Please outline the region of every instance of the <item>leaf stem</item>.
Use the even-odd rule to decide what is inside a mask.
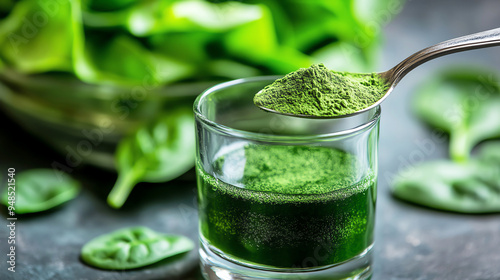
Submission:
[[[108,204],[112,207],[117,209],[122,207],[129,195],[131,191],[138,182],[144,173],[144,169],[141,164],[136,164],[132,169],[127,172],[119,172],[118,178],[113,188],[109,194],[107,200]]]
[[[465,162],[469,159],[471,147],[470,146],[470,138],[469,133],[465,127],[461,127],[456,130],[450,136],[450,156],[454,162]]]

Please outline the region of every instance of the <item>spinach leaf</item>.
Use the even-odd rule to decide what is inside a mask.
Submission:
[[[484,145],[478,158],[465,163],[458,163],[450,161],[444,161],[429,162],[402,172],[395,180],[392,191],[395,196],[401,199],[433,208],[464,213],[479,213],[500,212],[500,143],[492,143]]]
[[[438,77],[418,90],[414,104],[416,114],[423,120],[431,125],[450,133],[450,156],[454,161],[463,162],[468,159],[471,149],[478,143],[486,139],[500,137],[500,97],[499,78],[490,71],[482,70],[474,70],[469,68],[442,72]]]
[[[15,189],[6,187],[2,195],[2,203],[7,206],[15,198],[14,210],[17,214],[21,214],[39,212],[47,210],[62,204],[76,197],[80,189],[80,184],[68,175],[63,173],[57,174],[51,169],[34,169],[19,173],[15,178]]]
[[[128,86],[146,83],[163,85],[186,80],[213,80],[245,77],[250,72],[260,74],[284,74],[319,61],[334,65],[337,70],[372,71],[381,32],[372,28],[372,22],[381,22],[380,13],[395,10],[390,0],[309,1],[283,0],[201,1],[188,1],[78,0],[53,3],[34,0],[0,2],[0,63],[23,74],[59,72],[68,72],[89,83]]]
[[[76,74],[81,80],[92,83],[110,83],[120,85],[137,85],[145,82],[155,85],[170,83],[186,77],[192,73],[193,69],[192,65],[187,64],[162,54],[152,52],[141,45],[139,41],[129,36],[121,35],[110,39],[108,34],[99,34],[95,32],[94,36],[87,39],[82,49],[82,53],[78,53],[78,57],[81,65],[86,65],[83,69],[77,68]]]
[[[149,265],[172,256],[190,251],[194,248],[193,242],[186,237],[174,235],[165,235],[154,231],[145,227],[133,227],[118,230],[95,238],[84,245],[81,251],[81,257],[84,262],[92,266],[105,269],[132,269]]]
[[[75,20],[74,14],[72,10],[77,4],[72,1],[62,1],[48,5],[36,0],[24,0],[18,2],[14,7],[12,11],[0,24],[0,56],[12,65],[17,69],[25,73],[36,73],[50,71],[71,71],[72,67],[72,42],[73,30],[72,25]]]
[[[195,149],[194,118],[191,109],[181,107],[158,119],[153,125],[140,128],[137,132],[126,138],[119,143],[116,153],[116,162],[118,173],[118,178],[116,183],[108,197],[108,204],[113,207],[120,208],[124,203],[134,186],[139,182],[165,182],[175,178],[181,175],[193,167],[194,163]]]

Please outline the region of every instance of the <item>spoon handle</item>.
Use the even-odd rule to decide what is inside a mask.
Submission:
[[[421,50],[413,54],[385,73],[384,77],[388,78],[390,83],[396,84],[409,72],[423,63],[438,57],[457,52],[500,45],[500,28],[489,30],[445,41]]]

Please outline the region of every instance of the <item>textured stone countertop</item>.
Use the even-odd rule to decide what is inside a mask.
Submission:
[[[447,157],[447,141],[434,141],[430,130],[412,116],[410,110],[412,91],[442,67],[475,63],[500,70],[500,47],[451,55],[425,64],[410,73],[383,104],[379,152],[379,184],[377,209],[375,259],[373,280],[475,279],[479,280],[500,279],[500,214],[484,215],[465,215],[432,210],[408,204],[393,198],[389,192],[389,179],[401,168],[426,160]],[[131,279],[199,279],[196,250],[180,259],[132,271],[105,271],[86,266],[78,259],[81,246],[93,237],[125,226],[144,225],[160,231],[183,234],[197,241],[197,218],[193,174],[166,184],[148,184],[134,190],[130,200],[121,211],[113,210],[106,205],[105,198],[116,175],[86,165],[74,172],[73,176],[82,181],[84,187],[80,196],[60,209],[40,215],[21,216],[17,222],[17,264],[15,273],[7,273],[6,268],[7,235],[5,211],[1,210],[0,237],[0,279],[80,280],[110,279],[124,280]],[[386,36],[380,70],[388,69],[412,53],[429,45],[448,39],[500,26],[500,2],[492,0],[439,0],[407,0],[405,7],[384,29]],[[64,159],[22,130],[1,112],[2,130],[0,137],[0,170],[3,175],[9,167],[14,167],[19,171],[31,168],[50,166],[51,161]]]

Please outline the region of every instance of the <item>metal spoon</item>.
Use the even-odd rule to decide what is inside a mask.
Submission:
[[[262,109],[269,112],[298,117],[313,118],[342,118],[351,116],[365,112],[381,104],[393,90],[399,82],[405,75],[418,66],[428,61],[441,56],[463,51],[500,45],[500,28],[493,29],[445,41],[418,51],[387,71],[378,73],[385,80],[388,85],[388,89],[382,98],[372,105],[364,109],[350,114],[335,116],[316,116],[300,114],[295,114],[278,112],[262,106],[257,105]]]

